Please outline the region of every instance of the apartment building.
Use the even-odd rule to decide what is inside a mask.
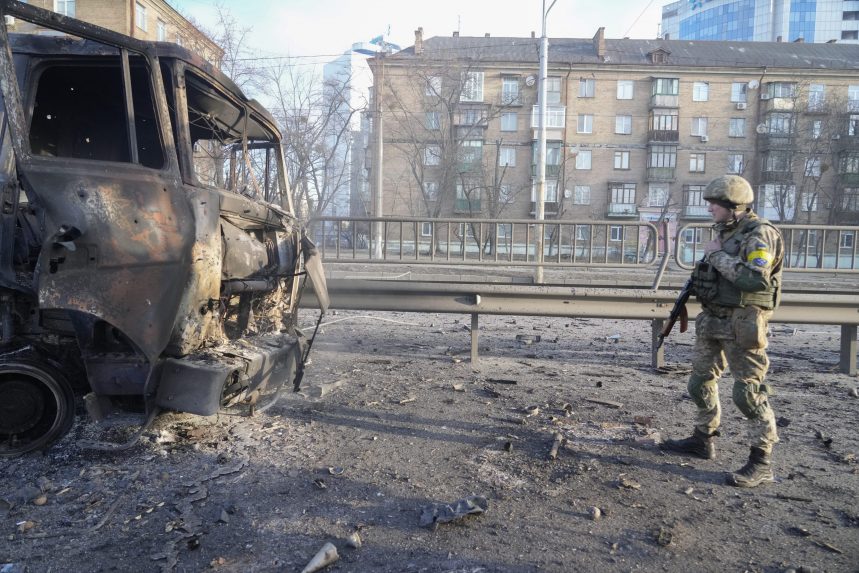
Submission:
[[[800,39],[806,42],[837,42],[859,43],[859,0],[679,0],[663,6],[661,28],[663,37],[667,39],[753,41],[785,41],[790,42]]]
[[[776,221],[815,224],[859,224],[859,45],[829,44],[606,39],[601,28],[592,39],[550,39],[547,91],[546,217],[567,219],[668,220],[674,225],[709,220],[702,192],[708,181],[727,172],[746,176],[757,190],[757,211]],[[537,174],[539,38],[447,37],[424,38],[418,29],[414,46],[374,61],[375,95],[381,108],[382,142],[382,214],[388,216],[513,218],[534,218]],[[368,150],[369,181],[381,162]]]
[[[27,0],[28,4],[75,18],[136,38],[152,41],[174,42],[195,52],[214,65],[219,65],[224,53],[218,45],[178,12],[164,0]],[[37,29],[34,25],[24,22],[11,22],[10,31],[24,33],[55,33],[50,31]]]

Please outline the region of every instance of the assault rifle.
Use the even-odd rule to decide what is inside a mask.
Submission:
[[[678,319],[680,320],[680,333],[685,332],[688,327],[688,313],[686,308],[686,304],[692,292],[693,284],[691,276],[685,284],[678,296],[670,313],[668,320],[657,338],[656,350],[658,350],[663,344],[665,337],[669,335]]]

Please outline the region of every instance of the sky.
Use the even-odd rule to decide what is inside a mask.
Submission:
[[[533,32],[541,36],[543,0],[432,0],[428,1],[352,0],[219,0],[242,27],[252,28],[252,45],[260,56],[288,56],[309,64],[322,64],[332,60],[358,42],[365,42],[390,30],[388,40],[405,48],[414,44],[414,31],[422,26],[424,38],[447,36],[458,30],[461,36],[504,36],[527,37]],[[661,7],[669,0],[556,0],[547,17],[547,33],[548,37],[591,38],[602,25],[608,38],[656,38],[661,17]],[[216,22],[215,0],[168,0],[178,9],[206,27],[213,28]],[[547,8],[552,0],[545,1]]]

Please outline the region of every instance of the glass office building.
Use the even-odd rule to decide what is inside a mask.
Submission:
[[[669,39],[751,41],[779,41],[790,42],[799,40],[820,43],[834,41],[848,43],[859,43],[859,0],[678,0],[662,7],[662,36]]]

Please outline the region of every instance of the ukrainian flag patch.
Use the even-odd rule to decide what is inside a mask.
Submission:
[[[747,261],[755,266],[763,268],[769,266],[773,258],[773,255],[767,251],[762,249],[758,249],[749,253],[747,257]]]

